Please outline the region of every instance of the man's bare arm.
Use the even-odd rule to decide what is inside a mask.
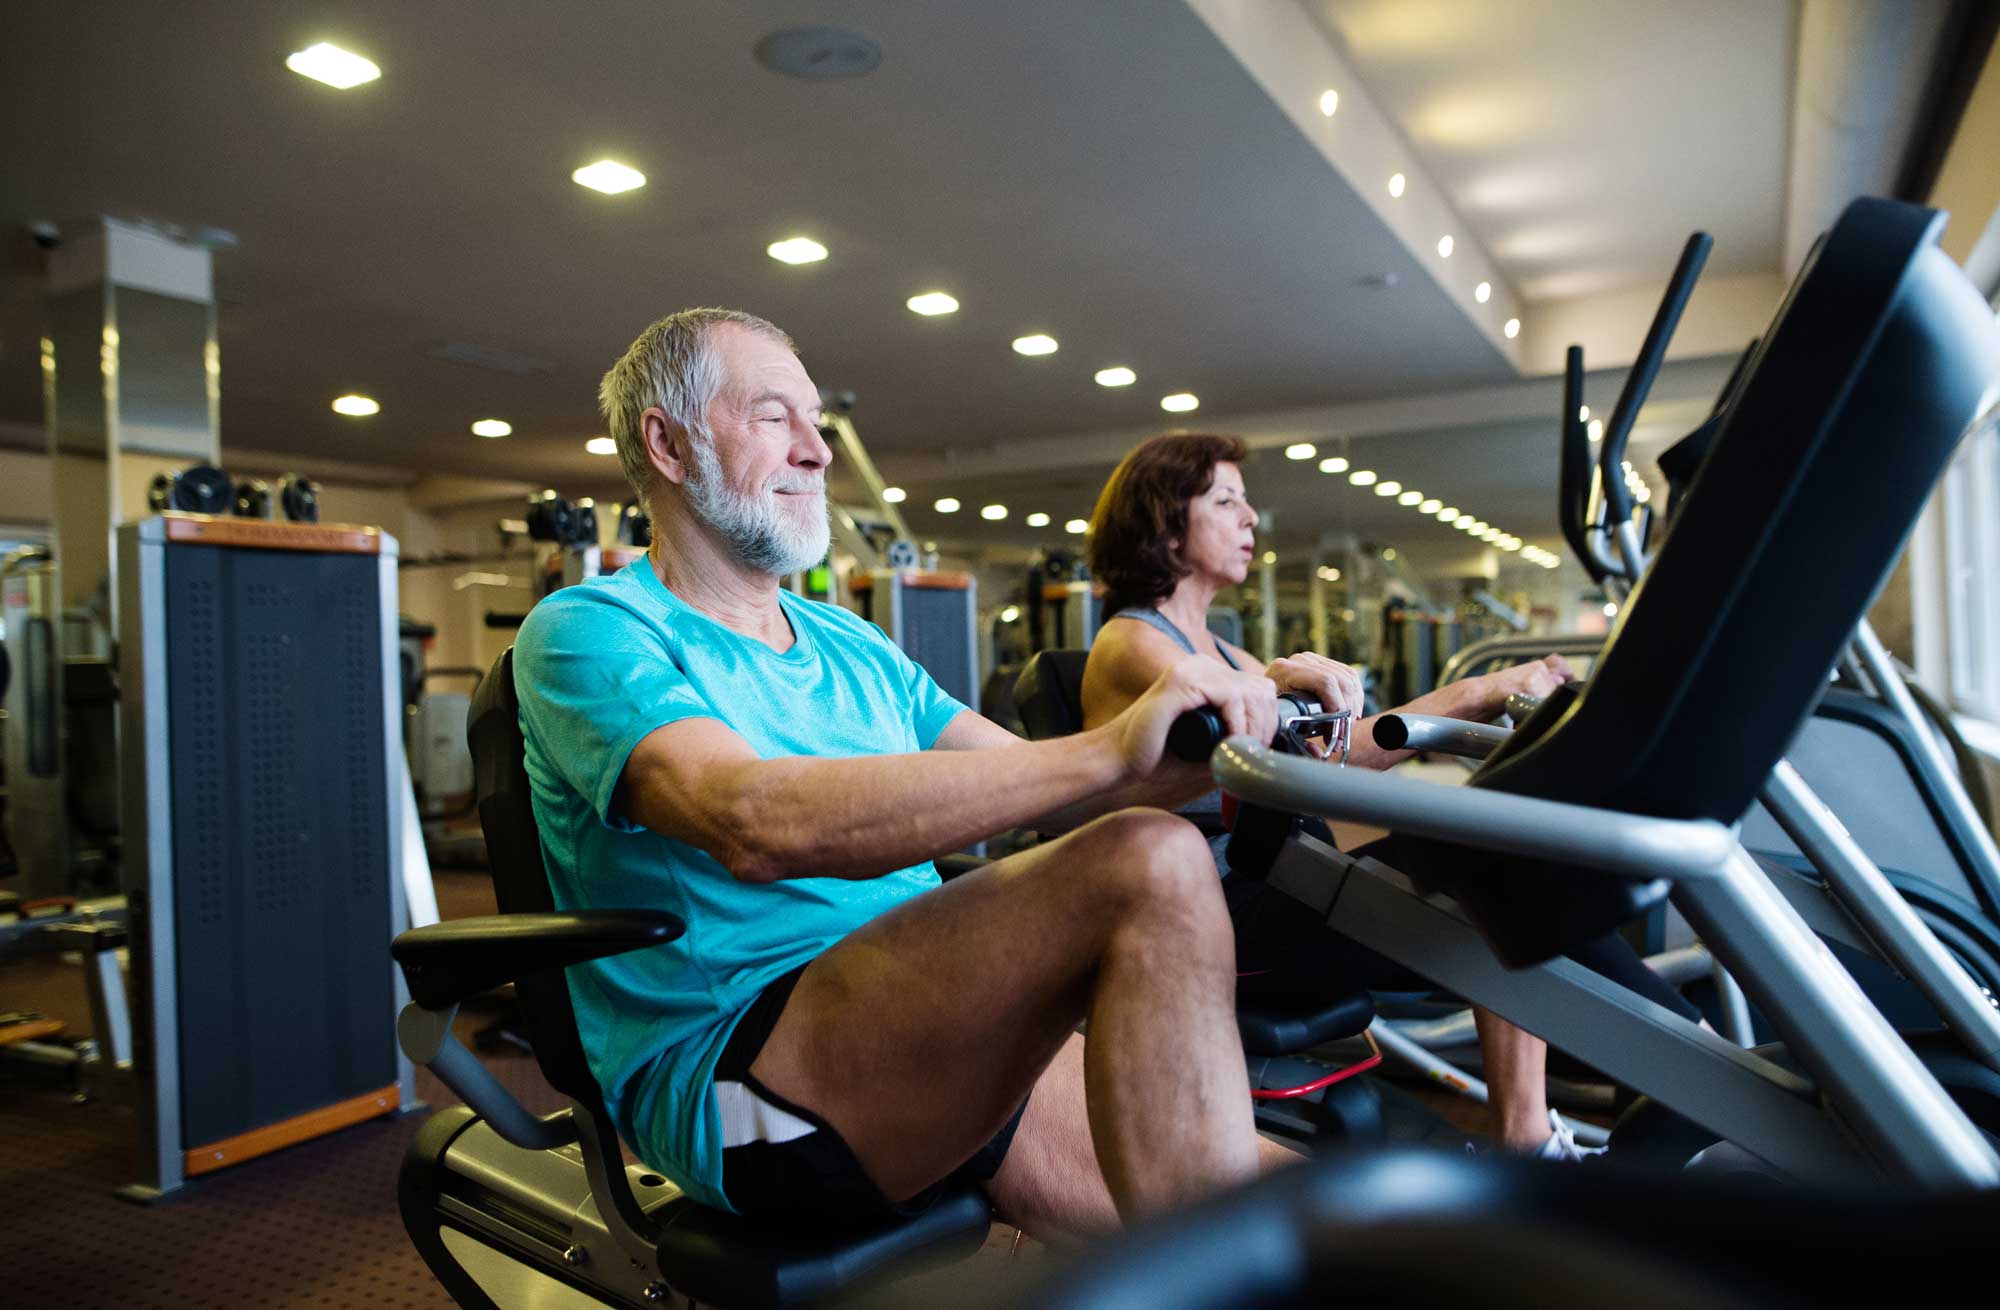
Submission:
[[[1194,765],[1182,770],[1165,770],[1023,821],[1018,826],[1052,833],[1070,830],[1102,815],[1133,806],[1153,806],[1175,810],[1215,788],[1213,778],[1206,766]],[[941,751],[966,751],[1002,748],[1021,740],[1008,730],[970,711],[956,717],[932,748]],[[1077,736],[1057,740],[1078,741]]]

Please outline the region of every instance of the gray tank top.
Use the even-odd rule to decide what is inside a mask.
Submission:
[[[1217,843],[1226,839],[1221,817],[1221,791],[1216,789],[1176,810],[1211,836],[1211,846],[1215,851],[1219,868],[1226,874],[1227,866]],[[1157,609],[1149,606],[1133,606],[1122,609],[1110,617],[1131,619],[1145,623],[1164,634],[1188,654],[1200,654],[1189,637]],[[1234,668],[1238,667],[1218,641],[1215,647],[1225,663]]]

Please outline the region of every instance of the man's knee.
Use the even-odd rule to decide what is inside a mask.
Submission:
[[[1174,910],[1227,919],[1218,872],[1206,839],[1189,821],[1163,810],[1135,807],[1104,816],[1076,833],[1087,849],[1079,854],[1088,861],[1089,876],[1109,897],[1133,910]]]

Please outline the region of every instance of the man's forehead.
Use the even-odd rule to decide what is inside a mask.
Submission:
[[[798,357],[781,340],[736,324],[723,324],[716,328],[721,337],[716,343],[725,368],[725,389],[741,396],[777,391],[798,402],[817,406],[818,394]]]

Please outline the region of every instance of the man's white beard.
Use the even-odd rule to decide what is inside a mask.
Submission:
[[[711,440],[696,437],[689,441],[694,462],[686,486],[688,503],[695,516],[717,533],[746,568],[778,577],[817,565],[827,555],[831,527],[825,507],[822,479],[801,472],[776,479],[759,493],[740,494],[728,484]],[[818,514],[802,518],[776,497],[780,491],[812,491],[821,494]]]

